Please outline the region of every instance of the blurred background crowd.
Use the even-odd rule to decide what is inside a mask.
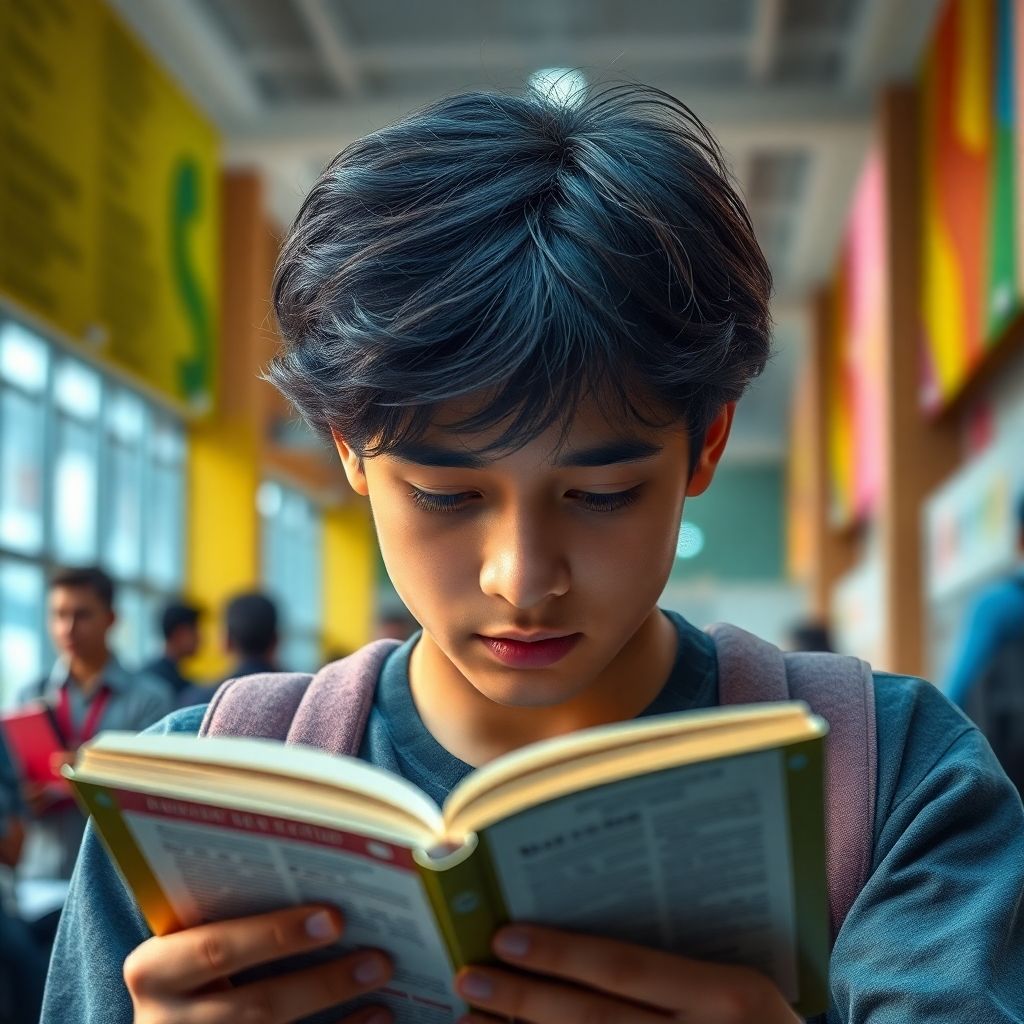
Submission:
[[[564,89],[569,103],[574,81],[641,80],[688,102],[720,140],[775,274],[776,358],[741,407],[730,449],[712,490],[690,503],[663,603],[700,625],[727,619],[786,647],[848,651],[885,670],[928,676],[978,721],[1018,780],[1024,751],[1024,10],[1012,0],[527,0],[514,3],[423,0],[2,0],[0,17],[0,710],[13,715],[45,703],[67,754],[99,728],[143,728],[174,707],[208,700],[212,684],[232,674],[281,668],[310,671],[378,636],[406,637],[417,628],[386,578],[366,504],[349,490],[333,453],[325,450],[259,374],[277,345],[268,289],[281,237],[320,168],[345,144],[426,101],[461,89]],[[11,752],[0,755],[1,1022],[32,1003],[81,830],[81,817],[64,795],[30,783]]]

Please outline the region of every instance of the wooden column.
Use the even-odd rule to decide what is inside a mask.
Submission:
[[[924,667],[925,607],[922,514],[925,497],[958,465],[961,450],[957,423],[949,417],[938,421],[926,417],[920,405],[920,250],[922,234],[920,150],[916,92],[908,86],[889,89],[882,98],[880,122],[887,202],[888,325],[883,375],[883,445],[879,456],[883,461],[883,495],[879,513],[887,613],[886,669],[920,676]]]

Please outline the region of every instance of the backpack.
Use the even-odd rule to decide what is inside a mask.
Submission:
[[[715,643],[719,670],[719,701],[722,706],[801,699],[829,723],[825,769],[827,868],[830,914],[833,941],[870,873],[873,847],[877,744],[873,681],[870,666],[856,658],[820,653],[783,654],[777,647],[733,626],[721,624],[707,629]],[[365,730],[381,666],[399,642],[383,639],[321,669],[316,675],[293,673],[259,674],[226,681],[219,687],[207,709],[199,731],[199,736],[244,736],[312,746],[334,753],[357,756]]]
[[[965,710],[985,736],[1007,775],[1024,797],[1024,622],[1017,632],[1000,646],[969,694]],[[1019,586],[1024,587],[1024,581],[1020,581]]]

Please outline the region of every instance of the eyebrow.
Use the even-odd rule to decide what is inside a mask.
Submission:
[[[623,439],[586,448],[565,451],[554,463],[558,468],[593,468],[641,461],[652,458],[662,451],[662,446],[646,441],[635,439]],[[402,444],[390,453],[393,458],[403,462],[437,468],[484,469],[494,460],[466,450],[455,450],[439,445],[419,442]]]

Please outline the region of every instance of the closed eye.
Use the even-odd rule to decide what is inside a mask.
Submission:
[[[580,491],[569,491],[568,495],[578,500],[583,507],[590,511],[607,513],[616,511],[626,507],[638,500],[641,489],[639,485],[626,491],[607,493],[600,493]]]
[[[608,493],[589,492],[573,490],[566,493],[566,497],[578,502],[585,510],[600,513],[608,513],[620,510],[634,503],[639,497],[642,486],[639,485],[625,491]],[[427,492],[413,486],[409,493],[411,499],[419,509],[430,512],[459,512],[480,496],[477,492],[459,492],[450,494]]]
[[[413,487],[409,493],[414,504],[422,510],[434,512],[452,512],[461,510],[464,506],[476,496],[476,492],[462,492],[451,494],[444,494],[428,492]]]

